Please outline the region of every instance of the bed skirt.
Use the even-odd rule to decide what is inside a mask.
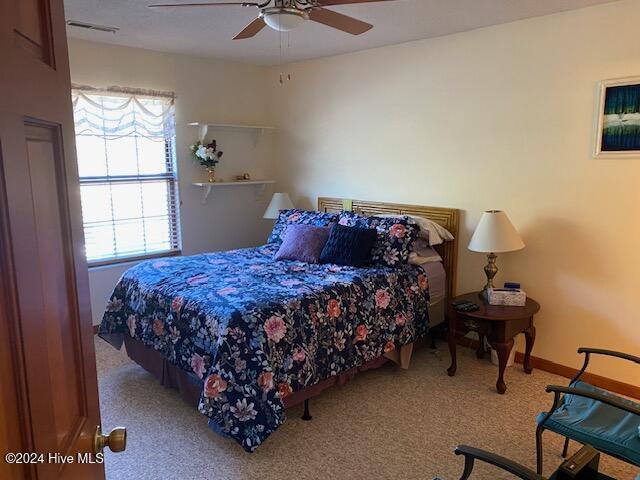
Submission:
[[[202,380],[195,376],[171,364],[158,352],[148,347],[138,340],[133,338],[128,335],[124,335],[124,342],[128,356],[135,362],[146,370],[160,382],[163,386],[176,389],[187,403],[195,408],[198,406],[203,387]],[[340,374],[321,381],[314,385],[293,393],[283,399],[284,408],[290,408],[320,394],[324,390],[332,386],[345,384],[360,372],[381,367],[385,362],[396,359],[381,356],[358,367],[352,368]],[[410,358],[413,344],[402,347]],[[408,364],[404,368],[409,367],[405,352],[405,360]]]

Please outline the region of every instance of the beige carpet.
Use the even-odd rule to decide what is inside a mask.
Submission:
[[[127,426],[128,450],[119,454],[107,453],[106,466],[108,480],[175,479],[430,479],[439,475],[445,480],[458,479],[462,471],[462,459],[453,454],[454,446],[464,443],[500,453],[531,468],[535,467],[534,415],[551,405],[551,395],[544,393],[546,384],[566,384],[567,380],[541,371],[526,376],[519,365],[507,370],[508,391],[501,397],[494,388],[496,369],[490,362],[476,360],[470,350],[460,348],[458,374],[452,379],[445,374],[450,359],[444,345],[435,353],[427,349],[416,351],[410,371],[402,371],[392,365],[361,374],[345,386],[330,389],[311,401],[312,422],[300,421],[301,407],[289,410],[289,420],[253,454],[247,454],[234,442],[218,436],[207,427],[206,418],[184,403],[174,391],[162,387],[140,367],[100,339],[96,339],[103,426],[107,429],[117,425]],[[603,458],[603,472],[619,479],[634,479],[640,471],[611,458]],[[545,473],[560,462],[561,440],[551,432],[546,432]],[[491,467],[478,464],[473,479],[514,478]]]

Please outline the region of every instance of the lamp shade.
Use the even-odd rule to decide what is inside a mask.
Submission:
[[[287,193],[274,193],[272,198],[262,218],[269,219],[277,219],[281,210],[284,210],[294,208],[293,204]]]
[[[519,250],[526,247],[517,231],[509,219],[505,212],[497,210],[491,210],[483,213],[468,246],[469,250],[477,252],[492,253],[509,252]]]

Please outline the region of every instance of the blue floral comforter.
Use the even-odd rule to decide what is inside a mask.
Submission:
[[[282,400],[288,395],[378,357],[425,334],[428,326],[428,282],[422,270],[415,266],[360,268],[272,260],[276,245],[199,255],[146,261],[125,272],[112,294],[99,329],[100,336],[120,349],[125,333],[159,352],[173,364],[204,380],[199,410],[208,417],[211,428],[235,439],[247,451],[254,451],[286,418]]]

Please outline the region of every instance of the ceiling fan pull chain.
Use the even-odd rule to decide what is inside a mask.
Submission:
[[[279,41],[279,60],[280,80],[280,84],[282,85],[284,84],[282,66],[282,31],[279,31],[278,37]]]
[[[285,82],[291,81],[291,75],[292,74],[288,73],[285,75],[284,73],[280,73],[280,84],[283,85],[284,85]]]
[[[283,72],[283,33],[285,32],[279,31],[279,68],[280,72],[279,77],[279,84],[284,86],[285,82],[291,81],[291,74]],[[290,37],[287,31],[287,49],[290,45]]]
[[[290,32],[287,32],[287,53],[289,52],[290,46]],[[287,81],[291,81],[291,76],[290,72],[287,72]]]

